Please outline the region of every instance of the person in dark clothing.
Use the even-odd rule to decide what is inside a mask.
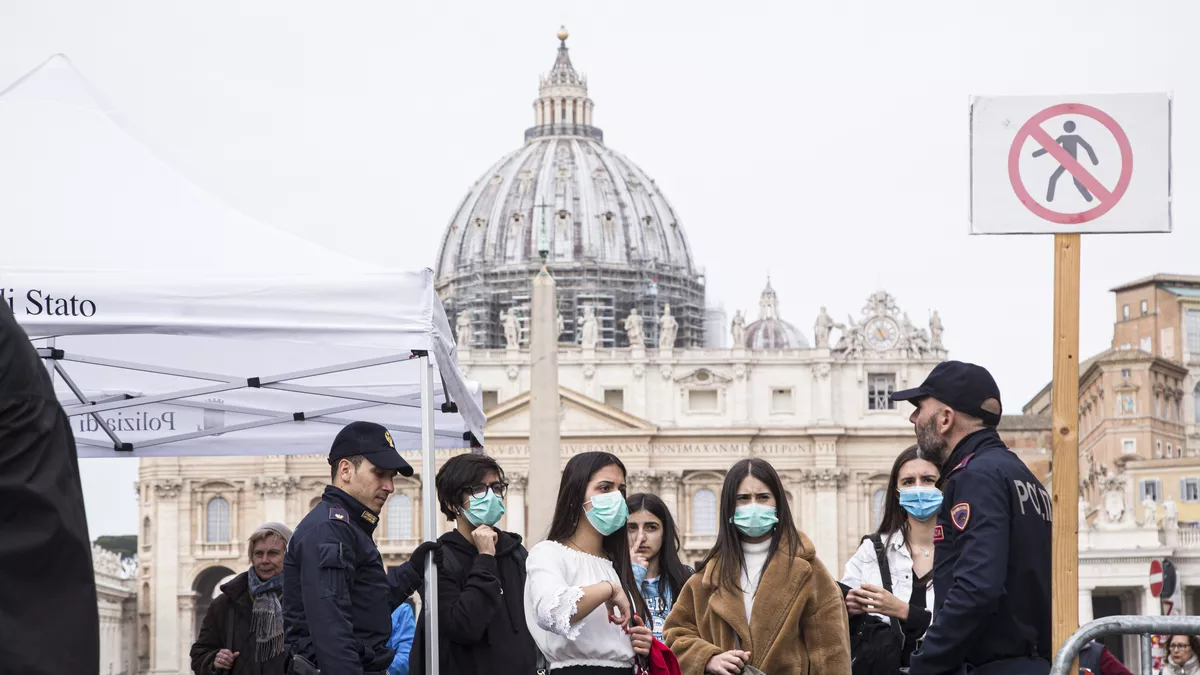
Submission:
[[[1078,657],[1079,675],[1132,675],[1131,671],[1113,656],[1102,642],[1092,641],[1082,648]]]
[[[252,567],[221,586],[222,593],[211,604],[205,616],[198,636],[190,651],[192,670],[197,675],[284,675],[286,671],[286,653],[284,649],[281,595],[283,586],[283,556],[292,533],[290,529],[279,523],[266,523],[255,530],[248,542],[248,556]]]
[[[981,675],[1044,675],[1049,672],[1053,649],[1051,633],[1051,497],[1027,467],[1001,440],[996,428],[1001,418],[1000,392],[990,373],[978,365],[949,361],[937,365],[919,388],[892,393],[892,400],[913,402],[917,407],[910,417],[916,431],[920,457],[940,467],[943,501],[934,531],[934,618],[910,664],[910,675],[940,675],[973,671]]]
[[[388,644],[391,633],[391,610],[400,602],[393,597],[391,584],[372,536],[382,508],[394,490],[394,475],[412,476],[413,470],[396,450],[389,431],[381,425],[368,422],[353,422],[342,429],[334,440],[329,457],[332,485],[327,486],[321,500],[297,527],[285,554],[283,604],[285,623],[285,642],[292,657],[288,667],[297,675],[318,671],[330,675],[382,675],[393,661],[394,651]]]
[[[437,473],[436,486],[441,512],[457,525],[455,529],[440,537],[432,552],[438,571],[438,659],[441,673],[505,675],[528,675],[536,672],[538,648],[528,629],[524,611],[525,562],[527,555],[520,536],[495,529],[504,512],[503,499],[507,491],[503,470],[493,458],[480,454],[463,454],[449,459]],[[425,643],[427,612],[420,613],[410,658],[410,674],[424,674],[427,657]],[[400,566],[398,572],[414,588],[418,583],[416,566],[410,562]]]
[[[0,302],[0,551],[0,670],[25,675],[57,674],[94,675],[99,671],[99,623],[95,580],[75,443],[68,418],[58,401],[50,377],[24,330],[19,326],[7,302]]]

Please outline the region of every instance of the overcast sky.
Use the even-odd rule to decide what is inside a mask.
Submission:
[[[982,362],[997,376],[1008,412],[1016,412],[1051,377],[1052,237],[968,237],[968,103],[970,95],[1170,92],[1174,98],[1174,234],[1086,236],[1083,243],[1081,351],[1085,357],[1109,346],[1115,312],[1110,287],[1153,272],[1200,273],[1197,192],[1200,43],[1193,36],[1200,14],[1192,2],[1085,1],[760,3],[692,2],[348,3],[260,0],[165,1],[0,0],[0,89],[56,52],[63,52],[150,145],[210,191],[251,216],[360,258],[403,268],[433,267],[441,232],[468,188],[501,155],[519,146],[531,120],[538,79],[554,63],[557,27],[567,25],[573,64],[586,75],[606,141],[654,177],[680,215],[696,257],[707,273],[709,300],[754,314],[767,271],[779,295],[782,314],[809,335],[821,304],[837,319],[859,312],[868,293],[885,287],[917,322],[939,309],[952,357]],[[134,463],[91,459],[83,468],[93,535],[135,532]],[[131,242],[130,255],[182,255],[147,242]]]

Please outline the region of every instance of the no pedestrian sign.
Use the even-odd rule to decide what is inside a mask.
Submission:
[[[1167,94],[1125,94],[1119,95],[1056,97],[983,97],[973,99],[971,107],[971,233],[978,234],[1169,232],[1171,228],[1171,174],[1170,167],[1171,101]]]

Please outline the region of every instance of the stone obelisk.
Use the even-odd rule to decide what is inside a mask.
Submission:
[[[561,474],[560,454],[559,397],[557,361],[558,341],[556,291],[556,283],[544,265],[533,281],[530,348],[531,364],[530,441],[528,484],[526,501],[528,512],[525,543],[528,548],[546,537],[553,516]]]

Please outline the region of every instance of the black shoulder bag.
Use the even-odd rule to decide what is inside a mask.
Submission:
[[[899,620],[892,617],[890,624],[870,613],[850,617],[851,652],[852,658],[852,675],[895,675],[900,672],[905,637]],[[883,588],[892,593],[891,572],[882,538],[877,534],[864,537],[863,541],[870,539],[874,547]]]

